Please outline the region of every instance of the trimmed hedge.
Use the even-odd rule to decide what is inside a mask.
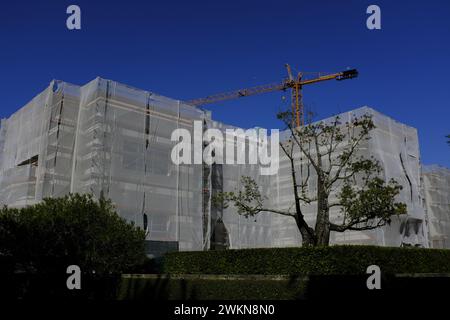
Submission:
[[[368,265],[379,265],[383,274],[416,273],[450,273],[450,250],[440,249],[402,248],[367,246],[330,246],[330,247],[300,248],[283,248],[249,249],[218,251],[184,252],[172,252],[165,255],[162,265],[162,272],[168,274],[218,274],[241,275],[249,274],[272,275],[352,275],[365,274]]]

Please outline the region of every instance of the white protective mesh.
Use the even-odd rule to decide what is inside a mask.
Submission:
[[[214,128],[223,131],[236,128],[211,120],[208,112],[150,92],[136,89],[113,81],[98,78],[81,87],[59,81],[53,81],[48,88],[7,119],[2,120],[0,126],[0,203],[18,207],[35,203],[46,197],[59,197],[71,192],[90,193],[97,197],[104,196],[112,199],[120,215],[144,228],[144,216],[147,216],[147,239],[157,242],[176,243],[179,250],[199,250],[222,246],[233,248],[284,246],[296,246],[300,244],[300,235],[292,218],[263,213],[254,218],[245,218],[237,214],[233,205],[226,209],[212,205],[211,198],[217,192],[239,189],[241,176],[252,176],[261,187],[263,195],[268,197],[267,206],[276,209],[292,209],[293,199],[289,163],[280,150],[280,169],[277,175],[261,176],[259,164],[174,165],[169,156],[175,143],[171,141],[171,133],[177,128],[187,129],[195,139],[193,121],[202,122],[203,129]],[[339,115],[343,122],[363,114],[371,114],[377,127],[371,134],[371,140],[359,151],[366,156],[373,155],[382,163],[385,179],[394,178],[404,186],[399,199],[408,205],[408,215],[394,220],[391,225],[375,231],[332,233],[331,243],[370,244],[397,246],[403,245],[428,246],[428,227],[426,223],[424,193],[427,198],[426,203],[430,226],[431,243],[436,246],[449,246],[449,169],[426,171],[421,182],[420,157],[416,130],[393,120],[369,108],[365,107]],[[307,222],[313,226],[315,214],[315,204],[303,207]],[[339,221],[339,209],[333,209],[330,216],[333,221]],[[311,193],[315,190],[313,176],[310,182]]]
[[[2,129],[0,133],[0,143],[3,147],[1,155],[1,184],[0,201],[11,206],[21,206],[34,203],[44,197],[57,196],[67,194],[69,190],[70,180],[71,157],[73,152],[74,128],[78,107],[78,87],[54,80],[49,87],[8,119],[2,120]]]
[[[73,192],[90,193],[112,199],[121,215],[139,226],[143,226],[144,214],[148,216],[148,239],[156,241],[177,241],[181,250],[202,249],[201,165],[173,165],[170,156],[174,143],[170,140],[172,131],[179,127],[193,131],[193,120],[202,121],[204,115],[202,111],[173,100],[111,81],[98,78],[81,88],[81,100],[76,137],[72,187]]]
[[[231,205],[227,208],[217,208],[213,205],[211,208],[212,230],[216,224],[217,218],[222,218],[224,224],[229,238],[229,248],[236,249],[245,248],[272,247],[273,239],[271,231],[272,215],[268,213],[261,213],[254,217],[245,217],[236,213],[235,207]],[[248,164],[249,142],[247,137],[245,142],[246,153],[247,159],[246,164],[237,164],[237,141],[235,137],[229,137],[225,135],[225,130],[229,129],[234,130],[238,128],[213,121],[209,121],[208,127],[222,131],[224,138],[224,146],[227,144],[234,146],[234,156],[232,159],[228,153],[223,154],[223,164],[214,176],[214,170],[211,178],[213,186],[215,183],[220,190],[216,191],[235,191],[241,189],[241,176],[248,176],[254,179],[260,187],[263,195],[269,196],[271,176],[265,176],[260,174],[260,166],[257,164]],[[229,164],[232,162],[236,164]]]
[[[424,166],[422,171],[424,186],[426,197],[426,206],[429,225],[430,241],[432,248],[450,248],[450,169],[434,165],[430,166]]]
[[[337,244],[364,244],[394,246],[407,245],[428,247],[423,198],[420,192],[420,166],[418,141],[416,129],[402,124],[367,107],[362,107],[339,115],[341,123],[349,122],[353,117],[359,117],[365,114],[371,115],[376,127],[370,134],[371,139],[359,147],[358,154],[368,158],[372,156],[380,161],[385,179],[395,178],[404,187],[397,200],[407,204],[408,215],[399,218],[394,218],[391,225],[369,231],[347,231],[343,233],[331,232],[330,242]],[[280,150],[280,172],[273,182],[272,198],[274,202],[272,206],[285,210],[293,207],[294,200],[290,172],[291,168],[287,157]],[[291,246],[300,245],[301,237],[293,220],[289,217],[275,217],[272,230],[275,246]],[[309,205],[303,204],[302,209],[306,220],[311,227],[315,225],[316,203],[314,202]],[[312,171],[309,181],[308,188],[311,195],[316,194],[317,180]],[[330,211],[330,221],[340,223],[340,207],[333,207]],[[333,195],[340,189],[338,184],[336,190],[331,194],[330,203],[334,200]],[[335,116],[321,121],[325,123],[333,121]],[[301,177],[297,168],[297,180],[301,181]],[[299,160],[299,153],[297,152],[297,163]],[[285,139],[290,136],[285,132]]]

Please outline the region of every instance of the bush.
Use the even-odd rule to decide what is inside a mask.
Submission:
[[[450,250],[410,248],[398,248],[367,246],[330,246],[332,247],[249,249],[220,251],[186,252],[169,253],[165,255],[162,272],[170,274],[230,274],[239,275],[250,274],[273,275],[352,275],[365,274],[368,265],[379,265],[383,274],[414,273],[450,273]]]
[[[38,204],[20,209],[3,207],[0,211],[0,255],[3,267],[2,273],[12,272],[13,273],[22,272],[30,274],[65,274],[68,265],[78,265],[84,274],[93,274],[97,276],[117,274],[131,270],[137,266],[143,264],[146,258],[144,241],[145,237],[144,231],[127,222],[116,214],[111,202],[103,199],[96,201],[91,196],[77,194],[54,199],[49,198]]]

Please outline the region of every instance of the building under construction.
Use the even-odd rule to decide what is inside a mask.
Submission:
[[[279,173],[271,176],[260,175],[258,165],[196,164],[175,165],[171,160],[171,151],[175,143],[170,138],[174,129],[183,128],[192,133],[194,121],[201,121],[205,127],[224,130],[230,126],[213,120],[211,113],[186,103],[108,80],[98,78],[81,87],[60,81],[53,81],[48,88],[7,119],[2,120],[0,130],[0,204],[17,207],[33,204],[47,197],[59,197],[71,193],[90,193],[97,197],[104,196],[113,200],[120,215],[147,230],[148,250],[153,253],[175,250],[204,250],[222,247],[235,248],[298,246],[301,238],[296,226],[290,217],[280,217],[265,212],[250,220],[237,214],[234,207],[224,208],[213,205],[211,199],[216,192],[229,191],[239,187],[241,176],[251,176],[258,182],[273,208],[290,208],[293,198],[287,160],[281,156]],[[421,169],[417,130],[402,124],[366,106],[340,115],[342,120],[365,114],[371,114],[376,127],[370,134],[371,138],[363,147],[364,152],[377,158],[383,166],[384,179],[394,178],[404,186],[398,200],[407,204],[408,214],[400,218],[395,218],[390,225],[371,231],[350,231],[332,234],[331,243],[368,244],[391,246],[409,245],[427,247],[450,247],[450,170],[437,167]],[[314,221],[314,203],[304,208],[306,221]],[[337,218],[338,212],[331,211],[331,220]]]

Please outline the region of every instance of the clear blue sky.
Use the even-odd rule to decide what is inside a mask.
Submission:
[[[285,75],[284,63],[289,62],[296,70],[333,72],[352,67],[359,68],[360,78],[342,82],[333,81],[304,88],[305,104],[314,109],[321,118],[364,105],[368,105],[400,121],[418,129],[423,162],[450,166],[450,147],[446,145],[445,135],[450,133],[450,1],[423,1],[300,1],[212,1],[135,1],[25,1],[4,1],[0,6],[0,117],[7,117],[46,87],[52,79],[60,79],[81,85],[98,76],[115,80],[177,99],[191,99],[215,93],[281,80]],[[257,126],[271,128],[280,127],[274,115],[281,106],[283,93],[274,93],[210,106],[216,120],[244,127]],[[66,9],[69,4],[78,4],[82,11],[82,31],[66,30]],[[380,5],[382,12],[382,30],[371,31],[366,28],[366,7],[371,4]]]

